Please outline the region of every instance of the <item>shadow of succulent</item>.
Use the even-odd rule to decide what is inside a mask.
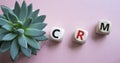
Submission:
[[[23,1],[22,6],[21,4],[21,8],[18,2],[16,1],[15,5],[13,10],[3,5],[1,7],[3,14],[0,14],[0,52],[3,53],[9,50],[10,52],[10,56],[13,61],[17,60],[16,59],[19,55],[19,53],[23,53],[25,56],[30,57],[32,53],[33,54],[36,54],[39,49],[40,49],[40,45],[39,43],[40,41],[44,41],[48,39],[45,35],[46,32],[43,30],[46,26],[47,25],[44,21],[46,17],[47,16],[43,15],[38,16],[39,10],[40,9],[33,11],[32,12],[33,8],[32,10],[32,4],[31,4],[27,6],[25,1]]]

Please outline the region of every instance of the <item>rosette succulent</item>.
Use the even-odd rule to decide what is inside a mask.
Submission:
[[[45,23],[44,22],[44,21],[46,17],[47,16],[43,15],[38,16],[39,10],[40,9],[33,11],[32,12],[33,8],[32,10],[32,4],[31,4],[27,6],[25,1],[24,0],[22,4],[21,7],[17,1],[16,2],[14,8],[15,9],[11,9],[7,7],[2,5],[1,8],[1,9],[3,13],[4,14],[0,14],[0,52],[3,53],[9,50],[10,52],[10,56],[13,61],[16,60],[16,59],[19,55],[21,53],[28,57],[32,56],[30,55],[32,54],[36,54],[37,52],[40,48],[40,41],[44,41],[48,39],[47,38],[45,35],[45,31],[43,30],[47,24]]]

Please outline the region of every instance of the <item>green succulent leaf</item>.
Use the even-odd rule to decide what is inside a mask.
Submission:
[[[23,34],[24,34],[24,29],[19,29],[17,30],[20,35]]]
[[[0,18],[5,19],[5,16],[4,16],[0,14]]]
[[[12,22],[7,21],[6,19],[0,18],[0,25],[3,26],[3,25],[11,23]]]
[[[1,27],[4,28],[6,30],[11,31],[13,27],[9,24],[6,24]]]
[[[19,16],[20,10],[20,6],[17,1],[16,1],[13,12],[17,15],[15,16]]]
[[[0,42],[0,47],[2,43],[3,42]],[[0,51],[0,53],[1,53],[1,52]]]
[[[39,11],[39,10],[40,9],[36,10],[33,12],[31,14],[28,18],[28,19],[31,18],[32,18],[33,22],[34,20],[38,15]]]
[[[37,51],[39,51],[33,48],[30,48],[32,52],[32,54],[37,55]]]
[[[7,18],[9,20],[8,12],[9,13],[13,13],[11,9],[3,5],[2,4],[1,8],[4,14]]]
[[[40,45],[39,44],[35,39],[30,38],[26,38],[27,40],[28,46],[29,44],[32,48],[36,49],[40,49]]]
[[[18,37],[18,43],[21,47],[28,48],[27,43],[26,37],[23,35],[22,35]]]
[[[6,14],[7,13],[11,13],[9,12],[13,13],[13,11],[9,8],[6,6],[2,5],[1,7],[2,11]]]
[[[19,20],[24,22],[26,20],[28,9],[27,9],[25,1],[23,1],[22,6],[20,10]]]
[[[5,35],[2,39],[2,40],[7,41],[14,39],[17,35],[18,34],[9,33]]]
[[[23,22],[21,21],[17,21],[17,23],[21,26],[23,26]]]
[[[31,3],[28,7],[28,9],[27,18],[32,12],[32,5]]]
[[[8,20],[11,20],[11,17],[9,17],[9,13],[13,16],[15,16],[14,12],[9,8],[3,5],[2,4],[1,8],[4,14]]]
[[[2,33],[1,35],[0,33],[0,41],[2,41],[4,35],[5,37],[6,33]]]
[[[24,55],[28,57],[32,56],[31,55],[31,49],[27,48],[25,48],[21,47],[21,50]]]
[[[39,41],[44,41],[49,39],[45,36],[37,36],[39,37],[34,37],[35,39]]]
[[[38,16],[33,22],[34,23],[44,22],[44,21],[46,17],[46,15],[40,15],[42,16]]]
[[[2,28],[0,28],[0,34],[5,33],[8,31]]]
[[[44,23],[40,22],[42,23],[38,23],[32,24],[31,23],[30,28],[40,29],[39,30],[45,29],[43,28],[48,24]]]
[[[41,36],[45,34],[45,32],[44,31],[32,28],[28,28],[25,33],[26,35],[33,36]]]
[[[24,27],[26,28],[32,23],[32,19],[30,17],[26,22],[25,20]]]
[[[17,40],[13,40],[13,41],[10,48],[10,55],[13,61],[15,60],[19,52],[19,48],[17,44]]]
[[[16,23],[18,20],[17,16],[15,14],[9,13],[8,14],[10,21],[13,21],[11,22]]]
[[[4,52],[8,51],[11,45],[11,42],[3,42],[0,48],[0,52],[4,53]]]

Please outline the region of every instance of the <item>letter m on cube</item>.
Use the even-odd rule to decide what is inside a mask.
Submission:
[[[96,33],[101,34],[109,34],[111,30],[111,22],[108,20],[102,19],[104,20],[100,20],[98,24],[97,23]]]

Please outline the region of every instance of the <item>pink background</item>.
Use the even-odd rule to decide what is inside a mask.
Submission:
[[[49,32],[53,26],[57,26],[61,27],[65,29],[65,32],[64,37],[61,43],[55,43],[49,40],[44,43],[41,49],[36,56],[32,55],[31,59],[30,57],[29,59],[23,56],[20,56],[15,63],[120,63],[120,28],[118,28],[120,25],[120,0],[26,0],[27,4],[33,3],[34,10],[35,9],[41,9],[40,11],[40,15],[44,14],[48,16],[47,17],[45,21],[48,25],[45,30],[47,31],[47,35],[49,36]],[[110,35],[104,36],[99,36],[95,34],[95,26],[99,19],[106,19],[106,18],[112,22],[112,29]],[[74,43],[72,43],[72,36],[74,32],[77,27],[79,27],[85,29],[89,32],[89,35],[87,40],[85,44],[81,46]],[[8,51],[7,53],[1,54],[0,55],[0,63],[11,63]],[[9,7],[13,8],[14,5],[16,0],[0,0],[0,5],[5,5]],[[23,0],[18,0],[20,4]]]

